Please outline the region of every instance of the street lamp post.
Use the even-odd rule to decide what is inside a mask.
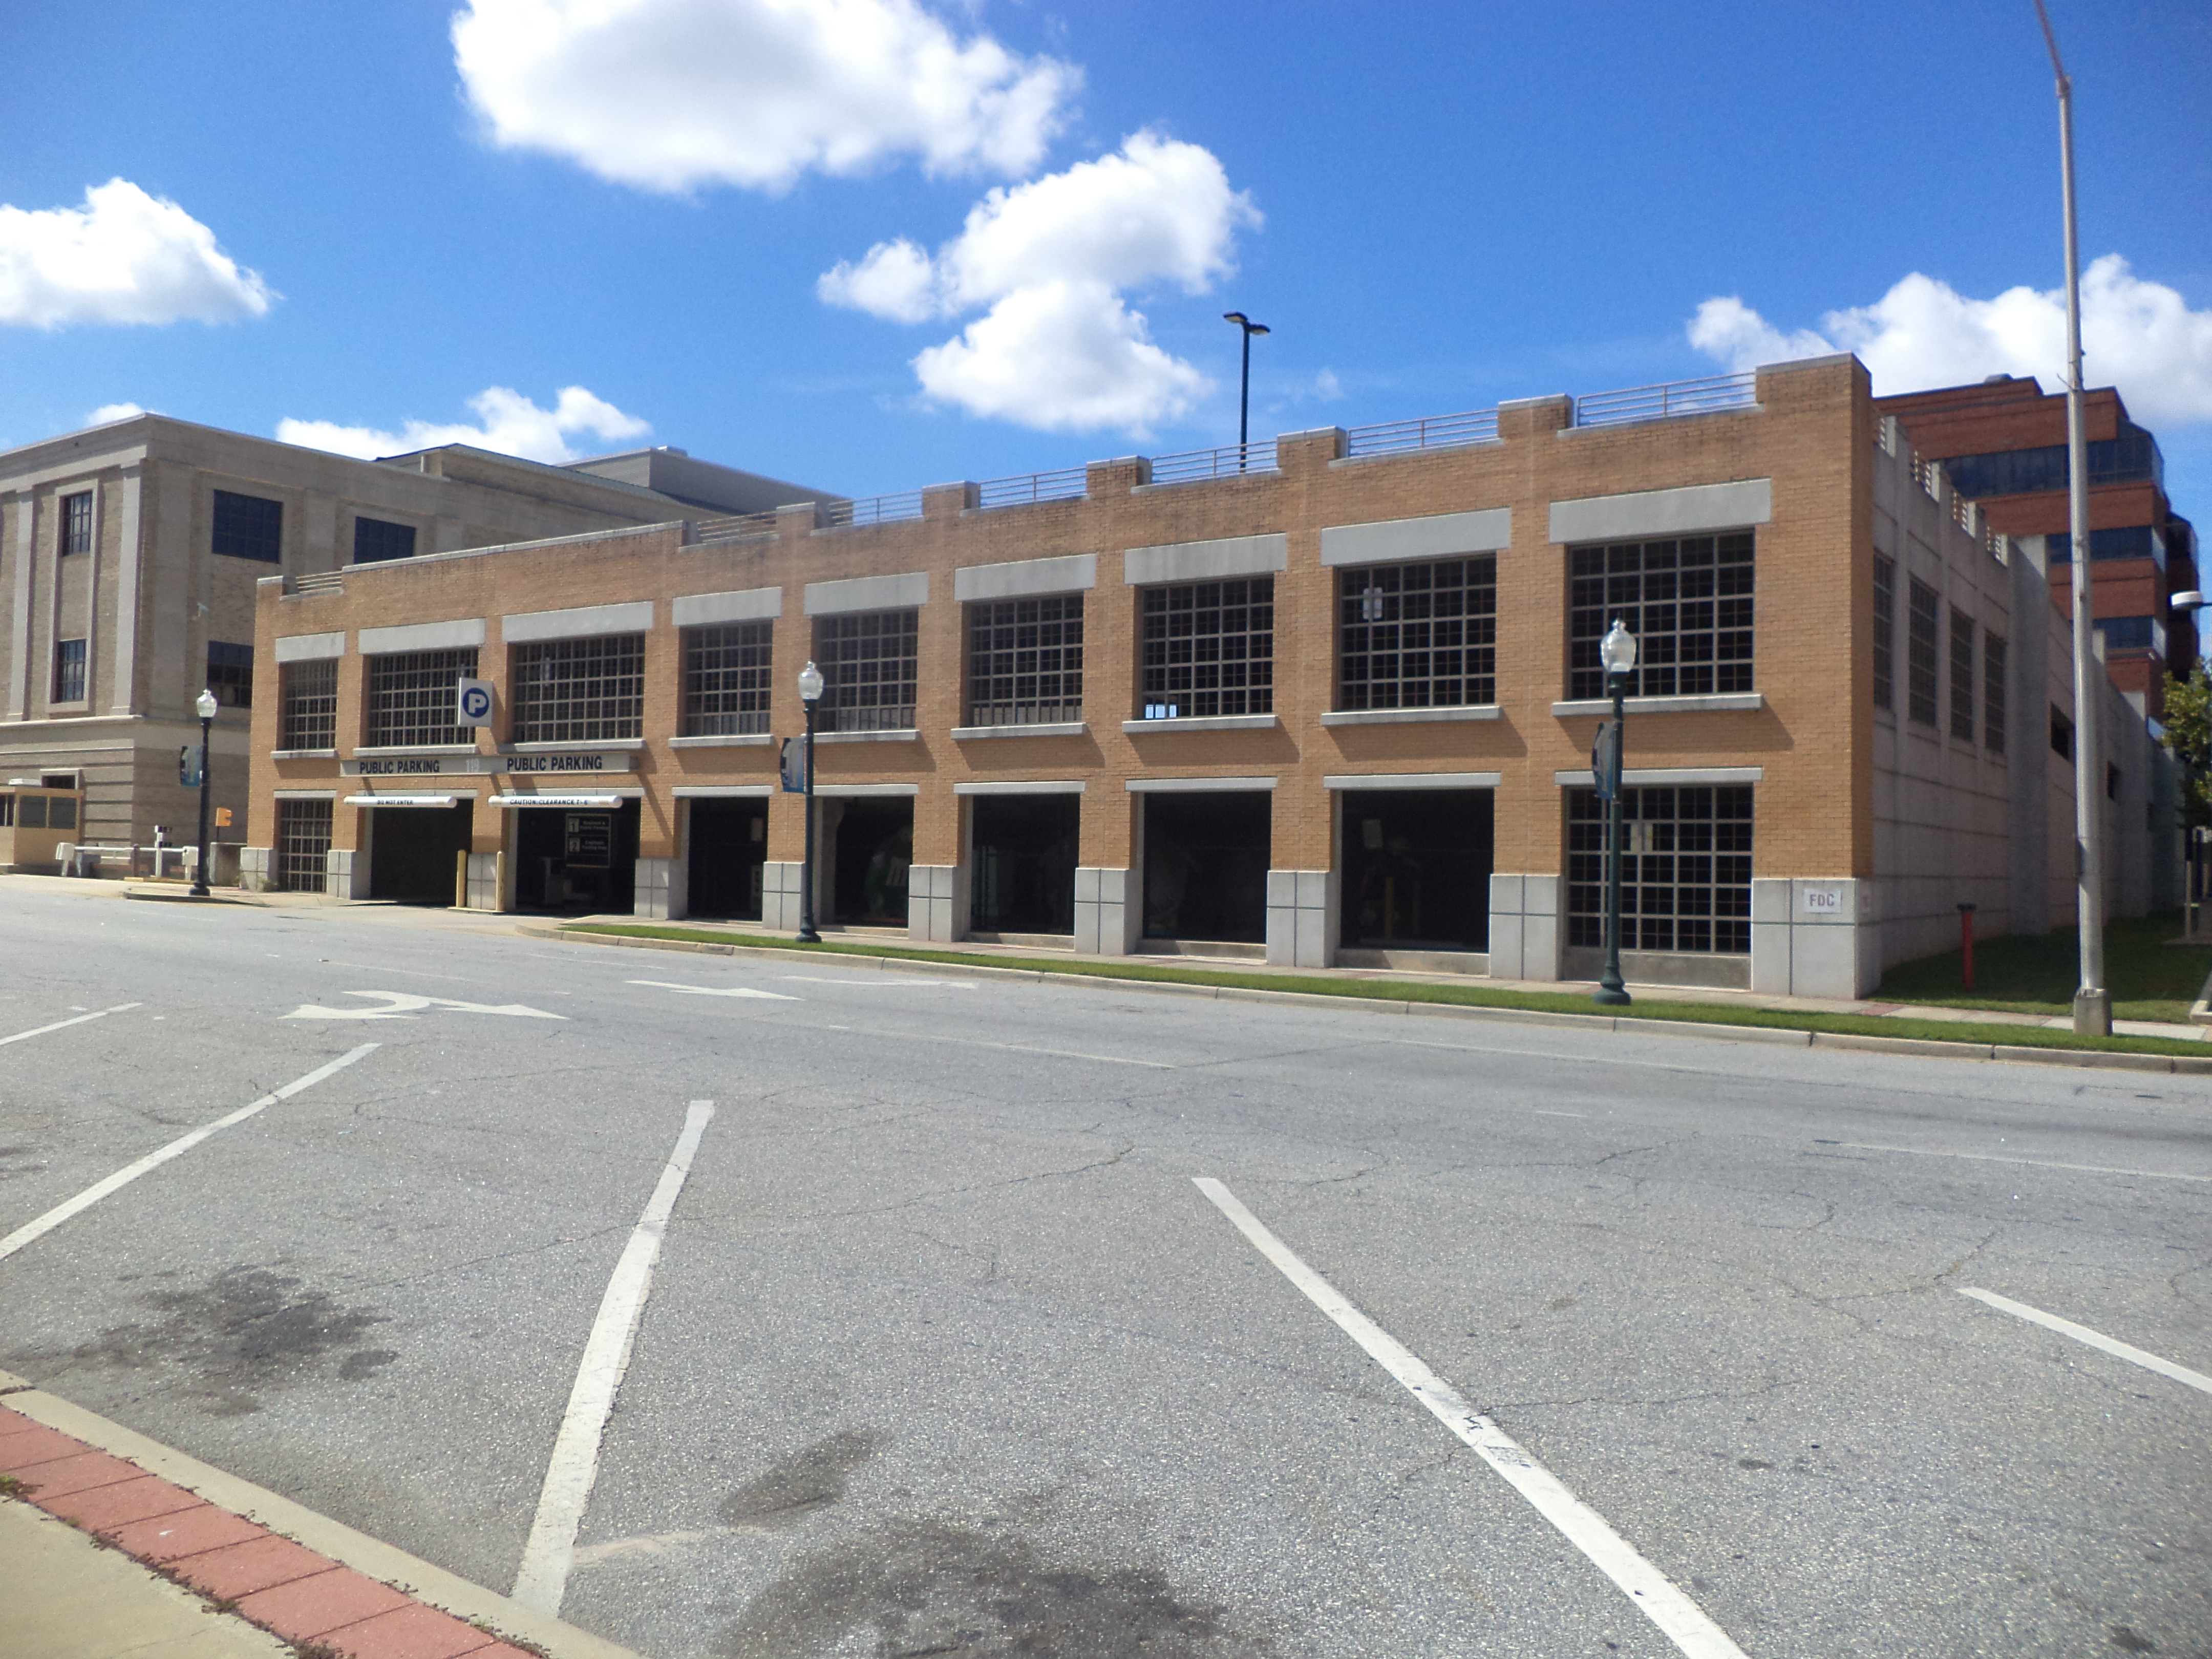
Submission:
[[[212,720],[220,704],[213,691],[204,689],[196,700],[196,708],[201,726],[198,841],[198,853],[194,883],[189,892],[194,896],[210,896],[210,891],[208,878],[210,848],[210,735]]]
[[[802,879],[800,925],[796,941],[811,944],[821,942],[814,918],[816,832],[814,750],[817,708],[824,689],[824,678],[813,661],[809,660],[799,676],[799,687],[805,717],[803,800],[805,816],[805,850]]]
[[[1593,1001],[1602,1006],[1627,1006],[1633,1000],[1626,988],[1620,963],[1624,845],[1623,760],[1626,684],[1637,659],[1637,641],[1617,617],[1598,648],[1613,700],[1610,743],[1601,743],[1596,760],[1605,775],[1595,779],[1607,802],[1607,878],[1606,921],[1606,960]]]
[[[1247,471],[1250,344],[1253,336],[1268,334],[1271,331],[1267,325],[1253,322],[1240,310],[1223,314],[1224,319],[1238,325],[1243,331],[1242,372],[1240,388],[1239,472]]]

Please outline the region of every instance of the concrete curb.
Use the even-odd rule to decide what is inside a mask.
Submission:
[[[392,1586],[421,1602],[556,1659],[640,1659],[634,1652],[532,1609],[232,1474],[228,1474],[35,1387],[23,1378],[0,1370],[0,1405],[47,1428],[165,1480],[206,1501],[377,1583]]]
[[[937,976],[955,974],[1012,981],[1364,1011],[1371,1012],[1524,1024],[1561,1025],[1579,1029],[1796,1048],[1828,1048],[1933,1058],[2045,1065],[2212,1077],[2212,1057],[2190,1057],[1826,1032],[1800,1029],[1472,1006],[1068,974],[961,963],[943,963],[770,947],[574,933],[556,927],[524,924],[515,930],[526,937],[573,945],[659,950],[817,964],[830,960],[850,967]]]

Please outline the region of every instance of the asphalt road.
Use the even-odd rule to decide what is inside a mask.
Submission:
[[[1482,1411],[1750,1656],[2212,1654],[2212,1395],[1959,1293],[1979,1287],[2199,1371],[2212,1370],[2212,1082],[1340,1012],[550,944],[441,914],[125,903],[110,891],[0,878],[0,1236],[160,1147],[359,1048],[371,1052],[133,1181],[0,1260],[0,1367],[497,1589],[514,1584],[587,1335],[695,1101],[714,1103],[661,1247],[567,1575],[562,1616],[652,1656],[1050,1655],[1078,1659],[1678,1653],[1630,1595],[1308,1297],[1194,1183],[1211,1176],[1354,1308]]]

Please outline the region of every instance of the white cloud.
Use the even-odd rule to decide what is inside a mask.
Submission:
[[[1346,395],[1339,378],[1332,369],[1325,367],[1316,375],[1313,387],[1314,394],[1324,401],[1341,400]]]
[[[1162,280],[1196,295],[1231,269],[1237,230],[1261,222],[1247,194],[1232,190],[1218,159],[1201,147],[1140,131],[1116,153],[1016,186],[994,188],[970,210],[961,234],[931,257],[907,239],[877,244],[858,263],[842,262],[818,280],[823,301],[908,324],[989,307],[957,337],[919,354],[913,363],[926,394],[969,410],[1044,429],[1083,430],[1116,426],[1140,437],[1156,422],[1177,417],[1211,387],[1203,374],[1151,342],[1144,315],[1129,308],[1121,290]]]
[[[850,176],[911,155],[933,175],[985,171],[1018,176],[1039,161],[1082,77],[1075,66],[1048,58],[1024,58],[982,33],[964,40],[915,0],[471,0],[454,17],[451,35],[465,91],[499,145],[550,151],[616,183],[674,193],[714,183],[781,192],[809,171]]]
[[[258,273],[242,269],[219,248],[213,232],[175,203],[153,196],[120,177],[87,189],[84,207],[27,210],[0,204],[0,323],[52,329],[79,324],[159,325],[182,320],[226,321],[265,314],[276,296]]]
[[[100,405],[85,417],[88,427],[95,427],[135,418],[149,412],[135,402],[125,402]]]
[[[640,439],[651,434],[650,423],[626,414],[580,386],[562,388],[553,410],[541,409],[530,398],[507,387],[492,386],[468,401],[480,420],[477,425],[407,421],[399,433],[365,427],[287,418],[279,422],[276,434],[281,441],[368,459],[457,443],[551,464],[562,464],[582,458],[565,441],[572,435],[588,434],[610,443]]]
[[[1735,296],[1706,300],[1687,326],[1692,344],[1733,368],[1850,349],[1867,363],[1877,393],[1887,394],[1970,382],[1999,372],[2036,377],[2054,388],[2064,385],[2066,358],[2064,291],[2015,287],[1986,301],[1961,295],[1947,284],[1917,272],[1905,276],[1873,305],[1828,313],[1819,332],[1802,331],[1784,336]],[[2090,385],[2117,385],[2131,413],[2152,427],[2212,421],[2212,310],[2192,311],[2176,289],[2135,277],[2124,257],[2110,253],[2093,262],[2082,277],[2084,368]]]

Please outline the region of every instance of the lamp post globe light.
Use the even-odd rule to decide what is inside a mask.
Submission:
[[[1604,773],[1594,780],[1607,805],[1607,866],[1605,935],[1606,960],[1593,1000],[1601,1006],[1627,1006],[1633,1000],[1626,988],[1620,963],[1624,841],[1622,787],[1626,694],[1628,678],[1635,668],[1638,649],[1636,637],[1616,617],[1598,650],[1613,700],[1610,742],[1601,741],[1597,760]]]
[[[198,845],[195,879],[190,891],[193,896],[209,896],[210,892],[208,878],[210,842],[210,733],[212,720],[219,707],[219,700],[210,690],[203,689],[194,704],[201,724]]]
[[[809,944],[821,942],[814,918],[816,819],[814,796],[814,751],[817,708],[825,687],[824,677],[811,659],[799,674],[799,687],[805,717],[803,800],[805,817],[805,846],[801,896],[800,925],[796,941]]]
[[[1247,471],[1250,343],[1254,335],[1267,335],[1271,331],[1267,325],[1253,322],[1241,310],[1224,313],[1224,319],[1238,325],[1243,331],[1242,348],[1242,372],[1240,386],[1239,472]]]

